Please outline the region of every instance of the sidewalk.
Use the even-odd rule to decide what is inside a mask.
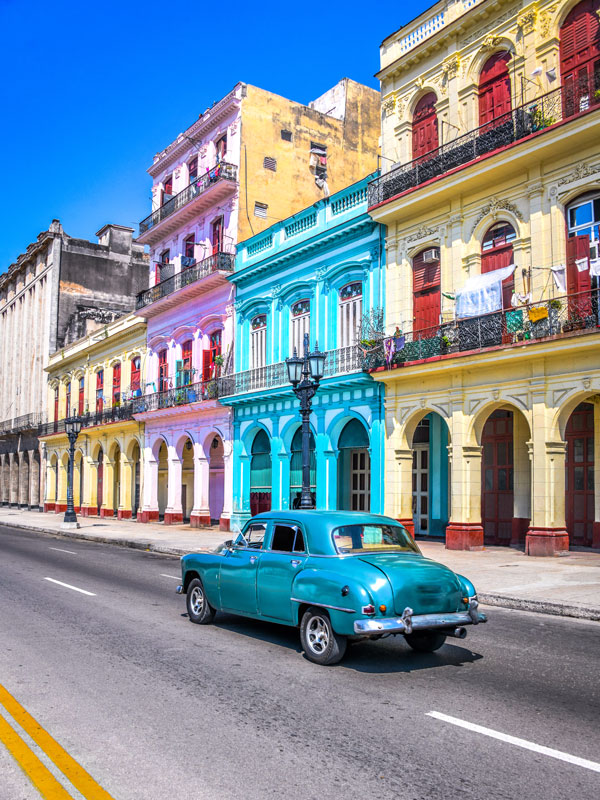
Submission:
[[[418,541],[419,545],[425,556],[445,564],[453,570],[468,577],[475,585],[481,602],[486,604],[600,621],[600,552],[573,551],[561,557],[535,558],[525,556],[523,552],[506,547],[488,547],[478,552],[448,551],[441,542]],[[119,545],[179,556],[192,551],[210,551],[232,536],[216,527],[193,529],[188,525],[165,526],[159,523],[140,524],[134,521],[102,519],[93,517],[79,518],[80,529],[61,532],[62,515],[24,511],[2,507],[0,511],[0,525]]]

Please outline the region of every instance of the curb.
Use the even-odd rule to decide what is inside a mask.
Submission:
[[[600,607],[588,607],[511,597],[503,595],[478,592],[479,601],[486,605],[565,617],[577,618],[600,622]],[[193,551],[188,549],[158,544],[148,541],[117,539],[97,534],[74,530],[68,531],[57,530],[18,523],[0,521],[0,527],[19,529],[64,538],[92,541],[99,543],[115,545],[148,552],[154,552],[164,555],[170,555],[179,557]],[[210,548],[198,548],[195,552],[211,552]]]

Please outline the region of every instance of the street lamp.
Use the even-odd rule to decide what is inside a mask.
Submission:
[[[314,509],[314,504],[310,489],[310,418],[312,399],[316,392],[324,373],[325,353],[319,352],[317,343],[314,352],[309,353],[309,334],[304,333],[304,357],[299,357],[295,349],[292,357],[286,359],[289,379],[294,392],[300,401],[300,410],[302,421],[302,487],[300,503],[300,509]]]
[[[75,445],[76,441],[81,429],[82,421],[81,417],[75,415],[65,419],[65,430],[69,440],[69,463],[67,487],[67,508],[64,515],[63,525],[70,527],[78,526],[77,519],[74,509],[73,488],[74,455]]]

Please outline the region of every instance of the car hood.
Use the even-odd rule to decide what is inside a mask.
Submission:
[[[443,565],[413,553],[382,553],[359,556],[362,561],[375,567],[385,574],[391,584],[394,600],[394,612],[400,615],[406,607],[412,608],[415,614],[443,612],[454,612],[460,609],[463,592],[459,579],[451,570]]]

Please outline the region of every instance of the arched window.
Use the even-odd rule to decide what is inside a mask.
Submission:
[[[203,351],[202,378],[204,382],[217,376],[219,366],[215,363],[218,356],[221,356],[221,347],[222,333],[220,329],[210,334],[209,339],[209,345],[207,349]]]
[[[135,356],[131,361],[131,371],[130,390],[133,396],[138,396],[141,392],[141,360],[140,356]]]
[[[486,61],[480,73],[479,90],[479,125],[482,126],[494,121],[503,121],[504,116],[511,112],[511,88],[508,64],[511,57],[507,51],[502,51],[494,54]]]
[[[600,87],[600,20],[597,13],[600,8],[600,0],[583,0],[570,11],[561,27],[560,36],[560,54],[561,80],[563,88],[563,111],[566,116],[585,111],[592,105],[600,102],[600,97],[596,97],[596,92]]]
[[[438,123],[435,105],[437,99],[435,93],[431,92],[422,97],[417,104],[413,115],[412,134],[412,145],[413,159],[421,158],[425,156],[438,148],[439,144],[438,129]]]
[[[415,333],[419,338],[429,338],[432,334],[431,329],[439,326],[441,309],[440,278],[440,252],[438,248],[427,248],[413,258],[413,337]]]
[[[267,319],[266,313],[255,316],[251,321],[250,342],[250,369],[256,369],[266,366],[266,341]]]
[[[351,346],[355,344],[358,340],[362,316],[362,282],[354,282],[344,286],[339,293],[339,331],[338,342],[340,348]]]
[[[310,299],[303,299],[293,304],[291,308],[290,354],[293,354],[294,350],[301,356],[304,354],[304,334],[310,332]]]
[[[516,238],[516,233],[512,225],[507,222],[498,222],[491,226],[486,233],[482,242],[482,249],[481,270],[482,274],[513,265],[513,242]],[[514,292],[514,276],[510,276],[502,282],[503,309],[510,309],[512,296]]]
[[[96,374],[96,413],[102,413],[103,409],[103,383],[104,375],[103,370],[99,370]]]
[[[161,392],[167,391],[169,387],[168,362],[167,358],[169,353],[165,347],[158,352],[158,391]]]
[[[290,473],[290,508],[300,508],[300,502],[302,487],[302,429],[300,426],[294,435],[291,446]],[[310,489],[314,499],[314,494],[316,491],[316,466],[315,443],[313,434],[311,430],[309,439],[310,469]]]
[[[271,466],[270,443],[268,435],[264,430],[260,430],[254,438],[251,449],[250,476],[250,504],[252,516],[267,511],[271,510]]]
[[[588,193],[573,201],[567,208],[567,227],[566,258],[567,262],[566,285],[567,293],[570,297],[569,308],[571,317],[588,317],[592,312],[591,288],[597,288],[598,279],[590,275],[590,257],[597,258],[600,254],[600,193]]]
[[[120,405],[121,391],[121,363],[119,362],[113,365],[112,401],[112,407]]]

